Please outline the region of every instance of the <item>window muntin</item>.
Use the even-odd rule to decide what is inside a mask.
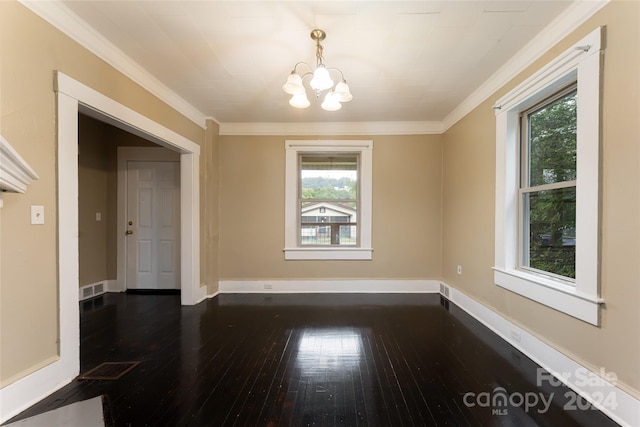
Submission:
[[[358,173],[359,155],[355,153],[305,153],[299,155],[299,246],[358,246],[358,193]]]
[[[576,264],[576,219],[577,87],[574,83],[522,113],[520,122],[521,144],[521,173],[519,194],[520,230],[520,267],[561,279],[572,283],[575,278]]]

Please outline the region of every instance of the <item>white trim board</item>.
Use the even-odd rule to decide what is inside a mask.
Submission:
[[[314,123],[310,128],[307,123],[222,123],[214,117],[210,118],[220,125],[220,135],[308,135],[310,131],[314,135],[326,136],[331,135],[370,135],[439,134],[443,133],[528,66],[606,5],[611,0],[576,1],[547,26],[533,39],[456,107],[442,121],[400,122]],[[198,110],[159,81],[147,71],[81,20],[59,1],[38,1],[18,0],[28,9],[70,37],[78,43],[189,118],[204,129],[206,128],[206,117]]]
[[[3,196],[4,192],[10,192],[25,193],[29,184],[34,180],[39,179],[37,174],[17,152],[5,138],[0,135],[0,208],[3,208]]]
[[[210,294],[208,294],[204,297],[207,299],[211,299],[219,295],[221,293],[218,291],[215,292]]]
[[[195,304],[203,299],[206,291],[200,287],[199,278],[200,261],[199,250],[199,157],[200,149],[199,145],[154,121],[60,72],[56,72],[55,87],[59,99],[65,99],[68,105],[58,105],[58,127],[59,163],[68,162],[66,169],[59,165],[59,218],[65,218],[68,214],[70,218],[63,226],[61,221],[59,233],[60,239],[60,270],[76,271],[67,279],[77,284],[77,259],[72,254],[76,252],[66,250],[67,246],[62,243],[64,239],[74,240],[77,248],[77,164],[78,112],[88,114],[97,119],[144,137],[179,154],[181,175],[181,295],[182,303],[186,305]],[[69,197],[65,205],[61,202],[64,197]],[[61,181],[67,182],[68,186],[62,185]],[[68,283],[61,279],[59,283]]]
[[[483,102],[499,90],[506,84],[575,30],[588,19],[608,4],[610,0],[586,0],[581,1],[575,1],[549,24],[533,39],[510,59],[447,115],[442,122],[442,133],[444,133]]]
[[[449,300],[473,317],[504,340],[517,349],[580,395],[609,417],[620,425],[632,427],[640,425],[640,401],[625,391],[581,365],[556,349],[503,317],[486,306],[443,282],[449,289]],[[596,393],[601,393],[605,397],[612,393],[616,407],[603,406],[591,396],[600,396]],[[564,378],[563,374],[569,374],[568,378]],[[513,336],[521,338],[518,342]]]
[[[350,136],[373,135],[395,135],[440,134],[444,132],[442,123],[438,121],[399,121],[395,122],[320,122],[282,123],[220,123],[219,135],[256,135],[261,136],[265,135],[286,136],[328,136],[335,135]]]
[[[418,280],[406,279],[388,280],[370,279],[350,279],[345,280],[223,280],[219,282],[219,293],[339,293],[438,293],[440,284],[439,280]]]
[[[4,191],[21,193],[25,193],[29,184],[34,180],[40,179],[37,174],[18,153],[5,138],[0,135],[0,191]]]
[[[202,128],[206,129],[206,116],[165,85],[121,50],[78,17],[61,1],[38,1],[18,0],[21,4],[72,39],[95,55],[135,82]]]

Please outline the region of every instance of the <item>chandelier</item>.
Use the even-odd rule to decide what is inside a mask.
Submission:
[[[308,76],[312,76],[309,85],[315,93],[318,99],[323,91],[330,89],[326,94],[321,106],[324,110],[331,111],[336,111],[341,108],[343,102],[347,102],[353,99],[346,81],[342,72],[336,68],[327,68],[323,62],[323,47],[320,42],[326,38],[326,34],[323,30],[315,29],[310,33],[311,38],[316,42],[316,65],[315,69],[305,62],[298,62],[294,67],[283,86],[284,92],[292,96],[289,102],[290,105],[297,108],[306,108],[310,106],[310,102],[306,95],[306,91],[303,85],[303,79]],[[331,70],[340,74],[340,80],[336,85],[330,75]],[[309,70],[301,75],[298,71],[298,66],[304,66]]]

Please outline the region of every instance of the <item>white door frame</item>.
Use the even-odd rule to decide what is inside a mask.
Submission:
[[[127,289],[126,276],[127,254],[127,239],[123,231],[127,229],[127,204],[126,200],[127,188],[127,161],[179,161],[180,157],[174,152],[162,148],[154,147],[118,147],[117,152],[117,214],[117,282],[116,286],[118,291],[124,291]]]
[[[78,312],[77,304],[78,272],[78,221],[77,217],[78,201],[77,163],[78,125],[78,111],[139,136],[178,153],[180,158],[181,226],[181,301],[183,305],[193,305],[203,300],[207,289],[200,286],[200,267],[199,244],[200,229],[199,218],[199,145],[60,72],[56,72],[56,89],[58,101],[58,182],[59,252],[59,275],[61,312],[68,313],[72,310]],[[63,337],[65,330],[62,325],[67,320],[68,316],[61,317],[61,353],[64,341]],[[74,292],[75,298],[67,300],[66,292]],[[78,329],[79,315],[77,319],[72,321]],[[62,304],[74,304],[65,308]]]
[[[200,287],[199,159],[200,151],[199,145],[106,96],[58,71],[55,76],[54,89],[57,95],[57,171],[58,271],[59,303],[58,317],[59,323],[59,357],[56,361],[5,387],[0,390],[0,404],[3,414],[14,415],[65,385],[78,375],[80,366],[80,333],[78,296],[79,282],[78,205],[78,113],[81,112],[135,134],[179,153],[181,174],[181,302],[185,305],[192,305],[204,300],[207,287]]]

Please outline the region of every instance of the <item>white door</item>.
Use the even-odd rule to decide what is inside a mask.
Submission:
[[[127,166],[127,228],[126,232],[127,248],[126,289],[180,289],[180,163],[169,161],[128,161]]]

